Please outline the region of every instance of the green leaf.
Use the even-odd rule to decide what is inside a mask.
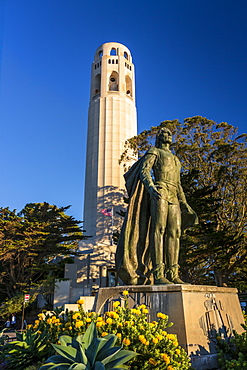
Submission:
[[[86,365],[88,364],[88,359],[85,353],[85,348],[84,350],[83,345],[77,342],[76,346],[77,345],[79,346],[79,350],[77,351],[76,360],[79,364],[81,362]]]
[[[105,359],[109,357],[110,358],[115,354],[123,348],[121,347],[112,347],[114,348],[109,348],[105,350],[100,352],[101,353],[98,353],[97,357],[97,361],[103,361],[101,360]]]
[[[95,370],[105,370],[105,367],[102,362],[97,361],[95,364],[94,369]]]
[[[67,369],[70,370],[84,370],[86,369],[86,365],[84,364],[73,364]]]
[[[43,365],[38,369],[41,370],[51,370],[55,369],[64,370],[68,370],[68,367],[69,365],[65,363],[56,364],[50,363]]]
[[[63,346],[54,344],[52,344],[53,348],[55,349],[57,353],[69,360],[70,363],[75,361],[76,355],[77,352],[75,348],[67,346]]]
[[[50,357],[46,360],[46,364],[48,361],[49,363],[52,362],[55,364],[55,363],[57,364],[63,362],[64,358],[63,356],[59,355],[54,355]]]
[[[110,370],[112,367],[121,365],[122,364],[128,361],[132,358],[138,355],[137,354],[137,353],[132,351],[126,350],[122,350],[118,352],[118,353],[103,360],[102,359],[102,363],[106,365],[106,367],[105,365],[106,370]]]
[[[106,336],[103,338],[108,340],[107,341],[104,345],[100,350],[98,355],[101,355],[102,352],[109,348],[113,347],[115,344],[117,340],[117,336],[113,334],[110,334]]]
[[[63,336],[59,337],[59,340],[62,346],[63,345],[72,344],[72,342],[73,338],[71,336],[65,335],[61,335]]]
[[[106,340],[103,338],[95,338],[92,342],[88,347],[85,352],[86,355],[91,365],[93,365],[99,349],[101,344],[101,346],[102,346]]]
[[[92,322],[87,329],[84,335],[83,336],[82,341],[82,345],[84,348],[88,348],[88,347],[92,342],[93,340],[97,338],[97,332],[96,327],[94,322]]]

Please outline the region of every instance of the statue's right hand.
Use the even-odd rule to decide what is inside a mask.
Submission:
[[[155,186],[150,186],[149,189],[149,191],[151,199],[158,200],[161,198],[161,194],[160,194]]]

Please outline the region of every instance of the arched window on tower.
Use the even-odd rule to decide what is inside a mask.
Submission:
[[[93,92],[93,96],[98,95],[96,94],[100,94],[101,86],[101,75],[99,74],[97,74],[94,79]]]
[[[118,87],[119,81],[119,77],[117,72],[115,71],[113,71],[110,76],[109,81],[109,91],[119,91],[119,85]]]
[[[103,55],[103,51],[101,51],[103,50],[99,51],[99,57],[100,59]]]
[[[124,52],[124,56],[128,61],[128,53],[126,52]]]
[[[131,78],[127,75],[125,77],[126,90],[126,94],[132,97],[132,82]]]
[[[115,48],[112,48],[110,52],[110,55],[115,56],[117,55],[117,52]]]

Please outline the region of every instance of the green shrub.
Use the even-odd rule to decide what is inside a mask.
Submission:
[[[247,370],[247,324],[242,324],[244,331],[243,333],[239,334],[234,330],[234,336],[227,341],[217,337],[218,347],[218,360],[219,364],[223,370],[239,369],[243,370]]]
[[[137,355],[135,352],[124,350],[120,347],[114,347],[117,340],[116,335],[108,335],[103,338],[98,338],[95,323],[91,323],[84,335],[78,335],[76,339],[69,336],[61,336],[59,340],[61,344],[52,344],[57,354],[50,357],[40,369],[40,370],[61,369],[65,370],[70,369],[85,370],[96,370],[127,369],[123,364],[133,357]]]
[[[50,355],[53,350],[49,343],[49,334],[45,331],[41,333],[40,331],[33,331],[33,329],[29,329],[25,332],[21,333],[16,332],[17,340],[5,344],[0,348],[1,352],[1,356],[7,364],[7,369],[12,370],[25,370],[29,366],[33,365],[40,361],[42,361]]]

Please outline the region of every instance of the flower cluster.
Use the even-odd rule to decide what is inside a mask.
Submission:
[[[120,300],[117,300],[112,303],[112,310],[100,315],[95,312],[85,312],[83,308],[83,300],[78,301],[78,312],[67,312],[61,315],[50,315],[43,313],[39,314],[32,329],[42,331],[46,329],[53,343],[58,343],[58,339],[60,335],[65,334],[74,337],[84,332],[93,320],[95,322],[99,337],[103,337],[109,334],[114,334],[118,337],[117,344],[125,348],[139,353],[138,358],[131,359],[128,364],[131,370],[141,369],[146,370],[152,370],[154,365],[161,370],[165,370],[190,369],[190,364],[189,359],[185,351],[178,345],[178,341],[176,335],[167,333],[166,328],[173,324],[168,323],[168,316],[160,312],[157,313],[157,321],[148,322],[149,308],[142,304],[133,308],[128,308],[128,291],[124,291]]]

